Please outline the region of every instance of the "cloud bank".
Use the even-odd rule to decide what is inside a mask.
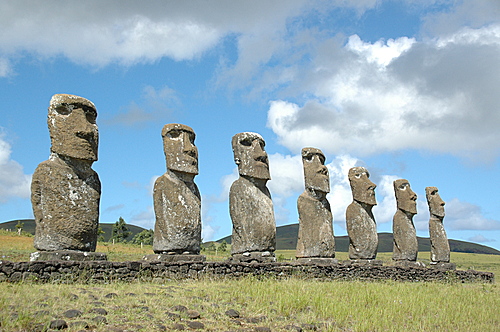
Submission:
[[[13,198],[30,198],[30,193],[31,175],[24,174],[23,167],[17,162],[11,159],[11,146],[5,139],[5,135],[0,132],[0,203],[4,203]]]
[[[277,134],[280,143],[295,152],[305,145],[318,146],[330,153],[348,153],[363,156],[404,149],[420,149],[463,156],[471,158],[495,159],[500,153],[500,135],[497,129],[500,124],[500,114],[498,110],[500,95],[496,91],[500,85],[500,24],[494,24],[478,29],[464,28],[444,38],[420,42],[404,37],[398,39],[371,43],[364,42],[356,35],[349,37],[344,47],[326,45],[311,63],[311,68],[300,74],[304,78],[294,88],[309,96],[301,103],[279,100],[270,101],[267,125]]]

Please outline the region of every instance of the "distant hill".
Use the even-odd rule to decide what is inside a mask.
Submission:
[[[277,227],[277,249],[286,250],[292,250],[296,249],[298,231],[299,223]],[[474,243],[450,239],[449,242],[451,251],[456,252],[500,255],[500,251],[490,247]],[[379,233],[378,236],[379,237],[378,252],[392,252],[393,248],[393,237],[392,233]],[[347,235],[345,236],[335,237],[336,251],[341,252],[347,252],[348,250],[349,240]],[[429,238],[425,238],[417,237],[419,251],[430,251],[430,242]],[[215,241],[218,242],[226,241],[229,245],[231,242],[231,236],[228,236]]]
[[[277,249],[286,250],[292,250],[296,249],[298,230],[299,223],[277,227]],[[500,255],[500,251],[490,247],[474,243],[450,239],[449,242],[451,251],[456,252]],[[392,242],[393,238],[392,233],[378,233],[379,239],[378,252],[392,252],[393,246]],[[336,251],[341,252],[347,252],[349,240],[347,235],[343,236],[335,237]],[[35,223],[33,219],[19,220],[24,224],[23,231],[33,234],[35,233]],[[113,223],[101,223],[100,225],[104,232],[104,238],[106,242],[111,238]],[[425,238],[417,237],[419,247],[419,251],[430,251],[430,242],[429,238]],[[0,229],[8,229],[15,231],[18,220],[14,220],[0,223]],[[136,225],[126,224],[129,230],[133,234],[127,239],[130,240],[138,233],[145,229]],[[231,235],[215,241],[219,243],[225,240],[227,244],[231,244]]]
[[[35,234],[35,221],[32,219],[25,219],[23,220],[16,220],[0,223],[0,229],[9,229],[16,232],[16,226],[19,221],[24,222],[23,231],[28,233]],[[105,241],[109,241],[111,237],[112,233],[112,228],[115,223],[100,223],[99,225],[105,233],[103,234]],[[144,228],[135,225],[127,224],[128,230],[132,232],[132,235],[126,240],[130,240],[137,234],[144,230]]]

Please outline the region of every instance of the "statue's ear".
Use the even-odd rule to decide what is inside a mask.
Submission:
[[[236,164],[236,165],[240,165],[241,161],[240,158],[234,158],[234,160]]]

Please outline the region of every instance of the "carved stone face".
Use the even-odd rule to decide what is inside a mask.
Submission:
[[[305,187],[326,193],[330,192],[329,173],[327,167],[324,165],[325,161],[325,157],[321,150],[319,149],[307,147],[302,149],[302,159],[304,170]]]
[[[72,95],[64,94],[56,94],[51,98],[50,105],[48,109],[48,124],[51,140],[51,152],[56,153],[60,155],[83,160],[96,161],[98,158],[98,128],[96,124],[97,111],[93,103],[84,98]]]
[[[417,196],[411,189],[408,180],[404,179],[398,179],[393,182],[394,186],[396,199],[397,203],[397,208],[403,211],[413,214],[417,214],[416,204]]]
[[[188,126],[180,124],[168,124],[163,127],[162,132],[164,151],[166,157],[167,169],[192,174],[198,174],[198,152],[194,143],[195,139],[195,134],[192,128]]]
[[[264,150],[265,142],[260,134],[249,132],[243,132],[233,136],[232,141],[232,146],[235,162],[238,166],[239,174],[259,179],[269,180],[270,178],[268,158],[266,151]]]
[[[426,193],[426,196],[429,208],[430,214],[444,219],[445,213],[444,207],[445,203],[441,198],[438,192],[438,188],[434,187],[426,187],[425,189]]]
[[[375,190],[376,186],[369,178],[369,173],[366,168],[362,167],[354,167],[349,170],[348,175],[349,180],[351,187],[354,200],[370,205],[377,205],[375,194]]]

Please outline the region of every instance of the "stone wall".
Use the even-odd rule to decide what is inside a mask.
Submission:
[[[173,279],[226,278],[237,278],[246,276],[278,278],[296,277],[306,279],[333,280],[364,280],[368,281],[387,280],[419,282],[424,281],[470,282],[481,282],[494,283],[494,273],[469,270],[444,270],[425,268],[386,266],[328,265],[301,265],[290,263],[241,263],[219,262],[175,262],[171,263],[138,261],[122,262],[94,261],[55,261],[13,262],[0,260],[0,281],[7,282],[18,282],[25,281],[67,283],[78,282],[147,281],[153,281],[160,282]]]

